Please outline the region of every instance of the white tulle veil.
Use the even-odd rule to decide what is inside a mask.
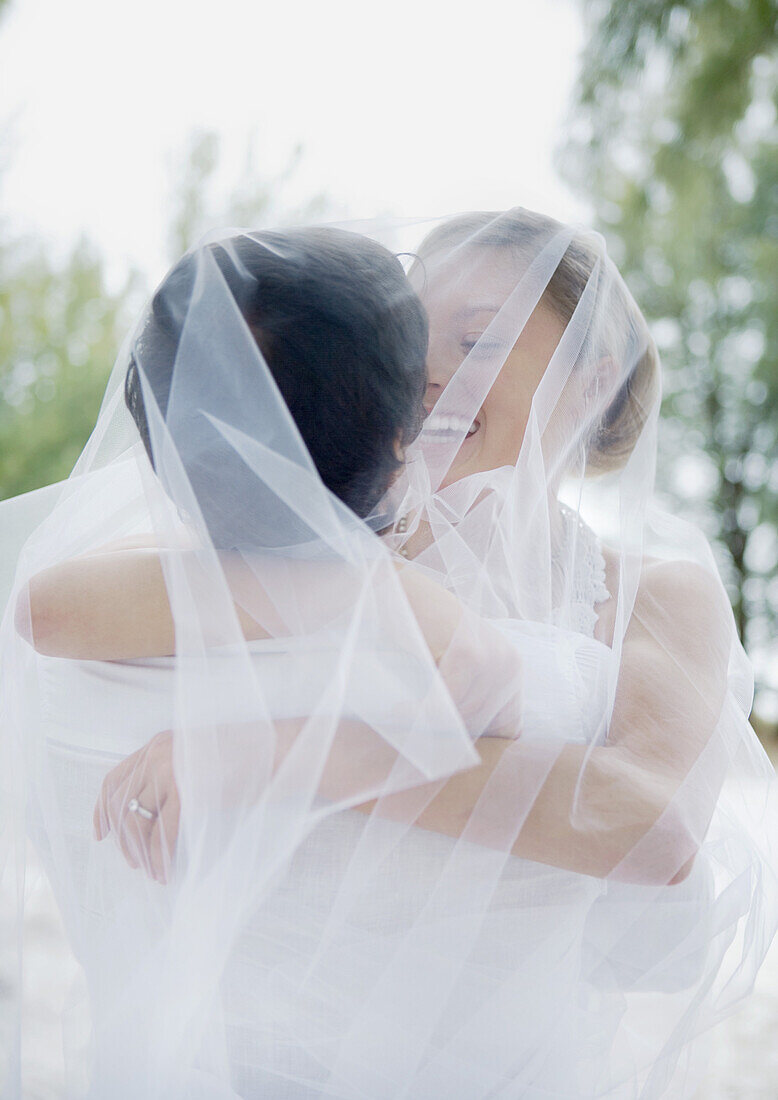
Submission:
[[[694,526],[657,508],[652,497],[660,396],[659,365],[645,322],[597,236],[520,209],[502,213],[296,231],[215,233],[187,255],[152,298],[119,356],[94,432],[69,481],[0,505],[4,608],[0,650],[5,889],[16,891],[19,960],[25,960],[24,915],[36,893],[25,860],[40,861],[53,888],[79,969],[61,1017],[66,1097],[386,1099],[689,1096],[700,1036],[748,992],[778,920],[773,772],[747,721],[753,681],[708,544]],[[36,582],[134,539],[161,564],[176,640],[169,654],[72,654],[50,647],[31,598]],[[346,340],[366,331],[377,350],[370,389],[357,392],[344,374],[334,410],[315,420],[302,375],[286,387],[279,347],[294,355],[296,332],[266,327],[263,263],[272,256],[273,293],[292,285],[303,318],[312,255],[335,242],[366,290],[360,298],[335,285],[317,322]],[[158,835],[165,883],[129,864],[118,843],[93,838],[93,810],[108,772],[168,728],[182,815],[175,849]],[[421,401],[427,335],[427,418],[399,417],[395,466],[362,430],[371,400],[397,383],[408,406]],[[4,1096],[22,1096],[25,1020],[20,1006]],[[318,370],[343,371],[339,345],[323,343]],[[329,488],[313,461],[320,448],[333,458]]]

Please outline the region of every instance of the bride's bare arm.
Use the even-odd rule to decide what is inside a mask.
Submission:
[[[69,560],[36,574],[19,600],[16,611],[17,630],[40,652],[50,656],[100,660],[114,660],[167,655],[175,653],[175,630],[162,566],[161,549],[124,543],[104,547],[101,551]],[[240,606],[235,607],[241,628],[247,638],[267,637],[267,633]]]
[[[114,660],[171,655],[175,652],[175,628],[163,567],[164,550],[152,545],[143,537],[116,542],[89,554],[70,559],[34,575],[18,603],[16,613],[17,630],[40,652],[50,656],[100,660]],[[465,648],[465,631],[460,631],[463,610],[457,598],[404,562],[397,564],[399,578],[433,659],[440,664],[446,655],[453,658],[452,639],[460,632],[455,650],[460,660],[475,657],[472,645]],[[250,576],[251,607],[261,619],[262,625],[236,601],[235,609],[241,631],[248,641],[269,637],[265,624],[274,622],[282,634],[283,630],[272,602],[254,576]],[[494,642],[507,652],[510,645],[494,632]]]
[[[523,786],[529,776],[537,776],[537,793],[511,851],[518,856],[600,877],[613,873],[630,881],[652,883],[680,882],[688,873],[717,799],[720,779],[713,762],[706,774],[706,798],[678,800],[679,789],[710,741],[720,713],[726,687],[729,630],[723,627],[729,614],[720,589],[704,571],[693,566],[656,564],[646,569],[623,646],[620,678],[607,744],[592,749],[571,743],[561,748],[546,772],[543,761],[550,759],[536,742],[482,736],[477,745],[482,764],[452,777],[431,799],[416,821],[419,827],[453,836],[462,834],[479,800],[510,797],[512,779]],[[392,816],[392,796],[381,801],[379,812]],[[502,772],[498,786],[489,783],[498,768]],[[377,805],[373,801],[359,808],[368,813]],[[646,844],[640,844],[663,819]],[[506,805],[506,818],[515,809]]]

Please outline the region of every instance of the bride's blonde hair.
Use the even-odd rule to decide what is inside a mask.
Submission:
[[[550,279],[541,299],[566,326],[570,321],[589,282],[597,268],[597,293],[607,296],[606,308],[598,312],[601,322],[588,334],[585,346],[588,360],[610,359],[626,372],[621,385],[593,431],[587,454],[587,473],[596,474],[618,469],[625,464],[660,394],[660,365],[657,351],[645,320],[612,262],[606,255],[601,236],[593,233],[576,232]],[[540,243],[567,229],[554,219],[522,208],[516,208],[503,212],[476,212],[452,218],[433,229],[423,241],[417,253],[417,262],[423,269],[425,261],[441,251],[492,248],[514,251],[530,257],[536,253]]]

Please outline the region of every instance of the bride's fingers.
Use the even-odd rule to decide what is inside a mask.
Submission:
[[[161,803],[160,792],[155,785],[145,784],[137,769],[133,769],[129,776],[109,801],[108,817],[123,855],[133,869],[142,867],[149,872],[149,838]],[[130,807],[135,798],[140,807],[154,815],[151,819]]]
[[[156,880],[164,883],[168,882],[176,848],[179,827],[180,807],[177,789],[173,783],[168,790],[165,800],[151,833],[150,844],[151,864]]]
[[[150,852],[149,850],[151,873],[157,882],[166,883],[168,877],[167,873],[172,859],[172,854],[169,848],[169,841],[163,812],[154,824],[150,837]]]
[[[98,841],[104,839],[112,828],[111,813],[111,807],[112,801],[117,792],[127,781],[132,774],[137,763],[138,752],[114,767],[105,777],[93,812],[93,823],[95,836]]]
[[[142,808],[154,814],[152,819],[129,809],[128,802],[118,834],[124,856],[133,867],[141,867],[145,873],[159,882],[166,882],[173,856],[178,830],[179,807],[177,791],[174,784],[151,782],[139,790],[135,786],[129,789],[137,792],[132,795]]]
[[[93,814],[93,827],[95,839],[99,841],[103,840],[111,828],[108,821],[105,790],[102,788],[94,807]]]
[[[167,831],[170,835],[166,842],[172,850],[177,833],[178,817],[177,793],[171,767],[172,746],[169,731],[165,731],[111,770],[105,778],[93,814],[95,835],[99,841],[113,830],[125,859],[133,869],[143,866],[148,874],[158,877],[165,872],[165,864],[171,862],[161,858],[164,837],[160,836],[156,866],[151,862],[151,836],[171,789],[176,796],[168,811]],[[133,799],[137,799],[140,807],[155,815],[151,818],[130,808]]]
[[[116,837],[122,852],[129,865],[134,869],[141,867],[150,874],[150,865],[148,853],[150,837],[156,818],[149,820],[131,811],[127,808],[120,825],[115,829]]]

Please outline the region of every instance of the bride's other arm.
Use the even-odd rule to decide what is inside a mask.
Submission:
[[[125,540],[105,547],[95,552],[63,562],[33,576],[17,602],[16,625],[18,632],[39,652],[48,656],[100,660],[116,660],[170,655],[175,652],[175,631],[162,564],[163,551],[148,544],[138,545],[138,540]],[[248,639],[267,637],[267,633],[237,604],[236,611],[241,629]]]
[[[116,542],[89,554],[67,560],[33,576],[16,605],[16,630],[43,655],[86,660],[117,660],[172,655],[175,651],[175,626],[163,569],[164,549],[150,545],[150,538]],[[465,717],[477,726],[491,701],[486,696],[496,694],[499,681],[507,682],[518,663],[512,647],[502,634],[463,609],[460,600],[404,561],[397,563],[398,576],[424,640]],[[247,641],[268,638],[267,624],[278,634],[286,633],[274,605],[257,579],[249,572],[250,604],[261,623],[236,601],[235,610],[240,630]],[[238,583],[237,567],[223,564],[233,583]]]
[[[514,855],[600,877],[611,875],[631,881],[658,884],[682,881],[688,874],[712,814],[722,778],[714,751],[706,774],[696,775],[686,797],[681,790],[712,738],[724,700],[731,633],[729,609],[719,585],[702,569],[690,564],[655,564],[645,568],[630,624],[624,638],[616,697],[606,743],[602,746],[562,745],[566,731],[560,730],[560,749],[546,774],[540,769],[534,799],[512,849]],[[493,790],[510,799],[510,781],[490,786],[491,775],[502,768],[502,778],[524,785],[544,754],[537,742],[485,737],[476,742],[482,764],[450,779],[416,819],[420,827],[454,836],[461,834],[482,794],[493,802]],[[392,815],[392,797],[385,799],[379,812]],[[505,816],[515,812],[515,806],[506,805]],[[376,803],[360,807],[367,813]]]
[[[656,884],[682,881],[689,873],[712,816],[724,773],[718,745],[711,745],[725,701],[732,631],[731,612],[722,588],[712,575],[692,563],[655,563],[645,567],[622,648],[619,678],[606,744],[594,750],[586,764],[580,790],[576,790],[580,761],[561,759],[553,770],[520,838],[522,854],[538,859],[549,846],[542,832],[549,826],[555,800],[571,807],[577,794],[581,811],[562,816],[559,848],[585,873]]]

